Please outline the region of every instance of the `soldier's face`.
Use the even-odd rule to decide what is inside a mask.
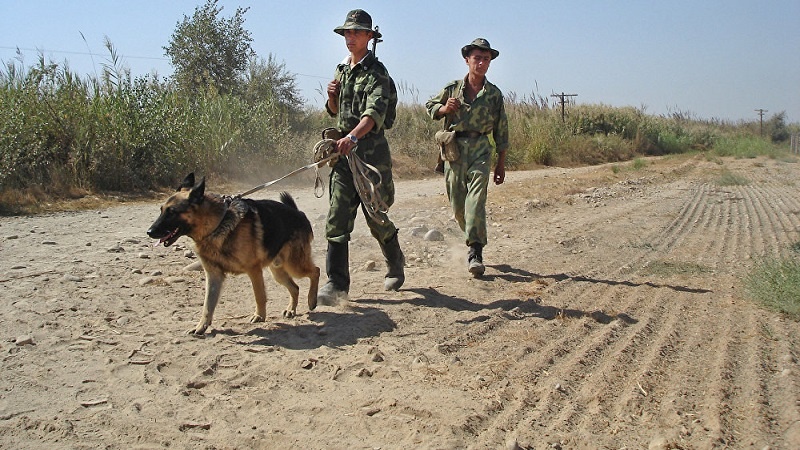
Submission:
[[[489,68],[491,61],[491,52],[487,50],[473,49],[469,54],[466,60],[470,72],[481,76],[485,75]]]
[[[363,30],[344,30],[344,35],[347,47],[350,52],[358,52],[366,49],[369,42],[372,36],[372,32]]]

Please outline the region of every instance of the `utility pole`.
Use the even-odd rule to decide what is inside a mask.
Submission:
[[[578,95],[576,94],[565,94],[562,90],[562,94],[552,94],[551,97],[557,97],[560,99],[559,102],[561,106],[562,123],[563,122],[565,121],[565,105],[567,101],[566,98],[569,97],[574,97]]]
[[[756,109],[755,111],[759,113],[760,119],[760,134],[763,138],[763,117],[765,112],[768,112],[768,110],[762,109]]]

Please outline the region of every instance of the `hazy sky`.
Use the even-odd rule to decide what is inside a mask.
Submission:
[[[785,110],[788,122],[800,122],[800,0],[736,0],[608,1],[598,0],[392,1],[306,0],[272,1],[221,0],[222,17],[230,17],[238,6],[249,7],[244,27],[252,33],[254,51],[265,58],[271,53],[296,76],[303,95],[311,105],[322,106],[321,90],[332,76],[334,66],[347,55],[343,39],[331,30],[342,24],[349,9],[366,8],[385,37],[376,51],[404,92],[403,100],[424,102],[450,80],[463,76],[467,71],[459,49],[477,37],[486,37],[501,55],[493,62],[487,77],[506,93],[516,92],[518,98],[559,93],[577,94],[575,102],[640,107],[652,114],[687,113],[703,119],[757,120],[759,108],[768,110],[766,117]],[[106,35],[134,76],[154,72],[167,77],[173,71],[163,51],[182,16],[191,16],[201,0],[72,1],[4,0],[0,4],[0,58],[4,63],[15,59],[19,47],[27,67],[36,63],[40,53],[54,62],[68,61],[70,68],[80,74],[98,74],[109,56],[103,44]]]

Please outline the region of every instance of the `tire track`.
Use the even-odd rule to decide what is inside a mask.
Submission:
[[[719,193],[705,184],[699,191],[703,194],[696,198],[696,207],[693,212],[692,220],[680,229],[680,233],[670,236],[668,243],[668,251],[663,255],[665,259],[672,261],[677,257],[688,256],[686,261],[679,260],[674,262],[694,263],[709,267],[714,267],[728,239],[708,239],[708,233],[722,229],[724,217],[730,208],[725,207],[731,203],[723,199],[718,199]],[[692,248],[690,253],[685,253],[684,248]]]
[[[740,321],[731,308],[724,308],[725,290],[702,296],[687,294],[675,296],[658,288],[647,306],[642,308],[633,292],[655,288],[615,289],[597,282],[585,287],[575,277],[558,282],[549,292],[559,299],[597,299],[603,310],[615,304],[636,316],[639,322],[622,330],[605,327],[581,333],[579,327],[587,328],[586,322],[572,326],[534,356],[526,353],[509,371],[533,370],[528,382],[535,388],[511,389],[502,396],[513,400],[499,413],[483,420],[477,447],[500,441],[509,430],[536,430],[529,437],[543,436],[573,444],[598,444],[642,446],[641,441],[607,437],[609,426],[615,435],[637,427],[637,417],[650,414],[645,423],[673,424],[662,432],[674,445],[690,442],[714,446],[763,444],[759,441],[747,441],[746,435],[764,436],[775,432],[774,421],[790,426],[798,421],[796,409],[776,419],[764,399],[776,395],[767,386],[768,373],[762,368],[774,365],[760,355],[772,353],[746,337],[756,332],[757,327],[752,320]],[[708,184],[699,184],[682,203],[678,213],[662,232],[649,235],[659,251],[628,253],[629,260],[604,267],[582,265],[577,271],[596,273],[595,278],[619,276],[627,265],[636,266],[636,261],[654,256],[691,255],[716,270],[736,274],[735,262],[756,248],[779,249],[783,237],[754,232],[763,229],[792,232],[793,217],[783,201],[769,204],[768,199],[776,193],[750,187],[736,189],[732,194],[720,193]],[[696,320],[719,319],[708,336],[692,332]],[[619,396],[599,397],[596,392],[611,391],[625,385]],[[705,365],[709,372],[693,375],[691,368]],[[750,239],[728,239],[728,235],[740,236],[743,231]],[[569,434],[575,429],[583,430],[581,435]],[[677,302],[684,306],[660,306]]]
[[[783,319],[769,323],[765,319],[760,319],[758,325],[764,343],[761,347],[762,359],[774,365],[765,365],[765,370],[769,375],[766,379],[766,402],[778,414],[774,414],[772,426],[775,446],[782,445],[786,448],[800,448],[800,372],[798,365],[798,346],[797,327],[795,322]]]
[[[777,190],[770,183],[760,187],[758,191],[760,195],[761,202],[768,210],[773,212],[773,221],[775,225],[775,232],[773,236],[778,250],[777,255],[782,258],[789,256],[790,248],[787,244],[797,240],[798,232],[798,226],[797,215],[792,213],[785,200],[797,195],[794,192],[783,190]]]
[[[732,344],[729,352],[731,363],[731,375],[727,389],[732,394],[729,400],[731,408],[728,426],[731,431],[730,444],[738,446],[758,446],[762,448],[775,442],[754,440],[752,436],[776,435],[773,425],[776,421],[775,410],[769,406],[771,394],[766,381],[771,378],[770,370],[776,366],[764,349],[768,344],[762,337],[759,330],[761,319],[755,316],[744,314],[732,315],[741,326],[732,332],[731,340]]]
[[[648,236],[648,242],[652,242],[655,248],[665,254],[669,252],[674,245],[676,245],[677,237],[688,235],[688,229],[693,228],[702,213],[705,200],[707,196],[706,185],[701,185],[697,187],[690,186],[686,188],[677,188],[684,192],[688,191],[690,195],[679,208],[677,214],[671,223],[662,230],[655,229],[653,233]]]
[[[767,394],[764,381],[768,376],[761,368],[769,363],[760,359],[758,341],[752,342],[743,340],[742,335],[756,334],[752,319],[743,321],[732,316],[729,309],[717,308],[716,314],[725,314],[713,322],[722,324],[733,323],[740,325],[734,329],[717,327],[711,340],[716,344],[709,378],[696,380],[698,391],[706,392],[704,405],[712,405],[705,408],[702,414],[706,419],[703,431],[712,433],[712,443],[725,445],[758,444],[738,441],[740,435],[762,434],[771,432],[769,411],[763,408],[764,398]],[[676,229],[699,230],[674,234],[666,247],[680,254],[689,253],[684,249],[696,249],[708,254],[718,254],[722,257],[716,264],[724,267],[733,265],[754,252],[780,254],[781,250],[781,230],[786,231],[788,218],[781,206],[783,202],[774,202],[775,193],[765,194],[765,190],[756,186],[736,187],[733,193],[740,201],[726,201],[701,208],[692,207],[692,214],[686,216]],[[695,233],[712,233],[716,235],[710,240],[692,238]],[[751,238],[731,240],[726,239],[727,229],[730,235],[738,236],[744,231]],[[697,246],[704,242],[727,242],[724,246],[709,245],[702,249]],[[691,362],[691,355],[685,355],[683,359],[689,368],[696,364]],[[680,385],[682,380],[674,380],[668,385]],[[721,217],[715,224],[709,217]],[[705,186],[701,191],[705,193],[712,192]],[[684,429],[691,429],[690,424],[683,424]],[[674,373],[687,373],[679,368]],[[764,233],[764,229],[777,231]],[[685,226],[690,223],[699,225]],[[705,202],[692,203],[698,205]]]
[[[600,352],[597,348],[598,357],[584,362],[585,368],[573,367],[570,379],[574,379],[589,368],[589,374],[575,390],[575,398],[559,411],[558,415],[552,419],[544,418],[537,419],[555,424],[549,428],[554,432],[564,432],[577,426],[599,433],[606,427],[597,425],[605,422],[609,426],[618,427],[642,413],[640,402],[645,391],[641,383],[661,370],[659,367],[674,346],[674,329],[679,321],[679,316],[660,306],[669,297],[663,294],[652,296],[642,292],[643,296],[634,296],[650,305],[641,313],[650,315],[629,330],[629,336],[621,337]],[[594,403],[592,410],[588,410],[583,405]],[[604,396],[597,396],[599,392],[610,393]]]
[[[650,306],[649,300],[655,290],[656,305],[668,302],[672,294],[665,289],[645,285],[618,283],[602,279],[602,273],[618,276],[636,261],[644,259],[651,252],[637,251],[632,255],[626,248],[627,256],[633,259],[607,258],[614,263],[608,267],[581,267],[585,270],[600,274],[596,279],[578,277],[560,281],[550,294],[557,292],[558,299],[594,299],[595,312],[610,309],[621,311],[635,311],[631,315],[637,316],[637,322],[629,326],[603,326],[593,329],[588,319],[580,320],[558,336],[550,336],[549,344],[533,354],[526,353],[511,370],[517,368],[530,374],[526,379],[526,387],[504,393],[503,397],[514,399],[499,415],[483,418],[480,428],[484,430],[478,442],[498,442],[500,430],[533,428],[540,429],[547,423],[570,424],[595,420],[611,407],[598,400],[591,400],[590,393],[604,390],[596,386],[623,384],[618,372],[645,373],[630,367],[636,362],[632,355],[647,351],[650,339],[660,342],[653,351],[663,356],[674,343],[670,343],[680,316],[663,317],[663,308]],[[570,392],[578,394],[579,398],[588,399],[594,406],[594,412],[586,413],[582,402],[570,402],[568,396]],[[572,318],[586,317],[586,313],[580,309],[570,308]],[[544,427],[548,433],[556,433],[564,427]],[[527,388],[529,384],[537,386],[532,392]],[[581,376],[588,371],[593,371],[590,377]],[[507,336],[507,340],[514,341],[514,336]],[[473,420],[470,424],[475,429],[477,425]],[[653,334],[663,334],[657,338],[652,338]],[[614,418],[604,418],[605,423]],[[578,305],[586,304],[579,300]]]
[[[483,423],[484,432],[478,442],[498,442],[500,429],[533,430],[552,436],[556,436],[578,424],[589,429],[588,424],[611,424],[619,421],[610,412],[619,401],[615,395],[604,396],[597,393],[608,392],[615,393],[624,385],[633,397],[638,394],[636,379],[655,369],[651,366],[641,369],[638,354],[650,353],[666,355],[674,345],[675,331],[681,321],[680,315],[666,316],[669,309],[659,306],[668,302],[669,294],[650,295],[659,288],[643,286],[634,289],[636,294],[627,296],[636,316],[642,316],[636,323],[628,325],[618,321],[609,325],[595,325],[587,319],[571,321],[558,340],[537,351],[522,358],[510,370],[512,379],[518,378],[515,373],[526,374],[523,385],[505,393],[502,397],[514,399],[500,414]],[[621,288],[609,289],[607,297],[617,297]]]
[[[774,224],[773,216],[771,208],[765,208],[762,196],[758,195],[757,188],[749,187],[739,188],[738,191],[743,198],[748,209],[750,222],[748,225],[752,232],[755,246],[754,253],[749,256],[756,258],[761,258],[768,256],[775,255],[777,248],[777,241],[773,233],[766,233],[770,235],[766,237],[764,231],[768,230],[772,231]]]

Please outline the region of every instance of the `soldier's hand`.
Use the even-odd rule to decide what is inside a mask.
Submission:
[[[332,81],[328,83],[327,89],[327,93],[329,97],[329,98],[334,99],[338,98],[341,83],[337,80],[332,80]]]
[[[336,150],[339,154],[347,156],[351,151],[356,145],[356,144],[351,141],[349,137],[345,136],[336,142]]]
[[[498,160],[496,165],[494,169],[493,180],[496,185],[499,185],[504,183],[506,173],[505,168],[505,150],[498,155]]]
[[[505,177],[505,171],[504,167],[496,167],[494,173],[494,183],[497,185],[503,184]]]
[[[461,106],[461,102],[456,98],[448,98],[447,102],[439,109],[439,113],[443,115],[453,113],[457,111]]]

